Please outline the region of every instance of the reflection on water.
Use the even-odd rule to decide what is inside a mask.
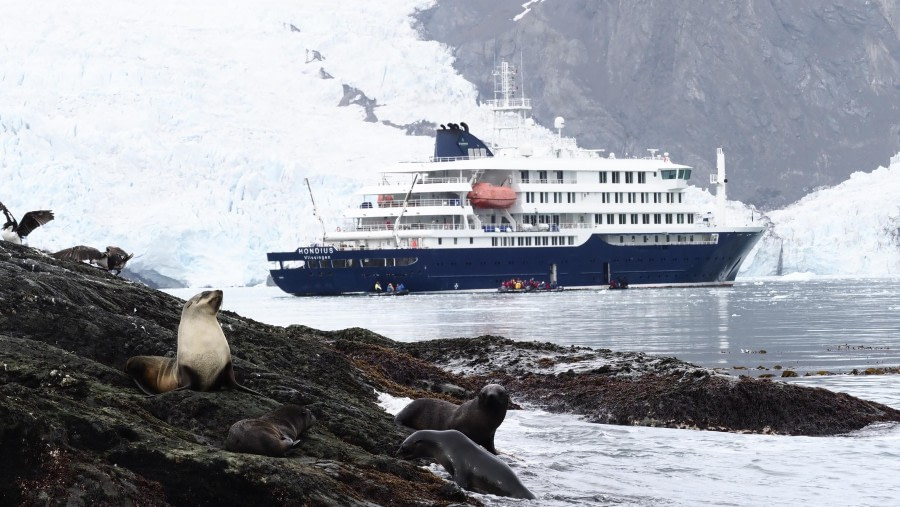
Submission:
[[[790,281],[767,279],[741,282],[730,288],[637,289],[618,291],[571,291],[537,294],[466,293],[420,294],[390,298],[358,296],[336,297],[292,297],[270,287],[225,289],[224,308],[267,323],[282,325],[299,324],[327,330],[361,326],[402,342],[438,338],[498,335],[518,340],[535,340],[672,356],[704,366],[723,368],[735,373],[780,375],[785,368],[801,373],[847,373],[855,369],[900,366],[900,280],[830,280]],[[196,291],[186,289],[168,291],[186,299]]]

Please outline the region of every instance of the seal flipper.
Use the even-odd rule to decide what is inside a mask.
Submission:
[[[216,380],[215,384],[217,387],[226,386],[230,389],[241,391],[256,395],[262,397],[268,397],[263,394],[249,388],[238,383],[235,377],[233,365],[231,361],[229,361]]]
[[[146,386],[137,378],[136,377],[132,377],[133,380],[139,389],[147,395],[153,397],[151,396],[155,396],[160,393],[157,393],[152,391]]]

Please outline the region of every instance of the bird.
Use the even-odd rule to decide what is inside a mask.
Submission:
[[[112,246],[108,246],[104,253],[95,248],[82,245],[77,246],[65,249],[52,254],[53,257],[61,260],[86,261],[104,270],[112,272],[117,275],[125,268],[126,264],[135,254],[129,254],[119,247]]]
[[[18,223],[8,209],[0,202],[0,209],[5,215],[7,220],[2,229],[2,239],[17,244],[21,244],[28,234],[38,227],[54,219],[53,211],[47,210],[39,210],[26,212]]]

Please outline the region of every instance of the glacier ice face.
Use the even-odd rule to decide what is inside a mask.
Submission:
[[[252,285],[262,282],[269,272],[264,253],[314,242],[322,233],[303,179],[309,179],[326,231],[343,225],[339,212],[350,204],[359,185],[373,181],[382,167],[403,160],[420,160],[432,151],[432,137],[406,136],[401,129],[363,121],[367,114],[361,106],[338,107],[346,83],[376,102],[376,118],[399,126],[425,120],[436,124],[464,120],[480,132],[488,130],[489,113],[478,106],[475,88],[454,71],[452,51],[436,42],[421,40],[410,15],[433,4],[433,0],[386,0],[378,3],[317,0],[267,2],[266,9],[238,0],[136,4],[105,0],[75,0],[61,4],[16,2],[4,6],[4,26],[0,48],[0,200],[13,210],[53,208],[57,218],[30,236],[30,245],[52,251],[80,244],[102,248],[113,244],[136,254],[128,268],[171,278],[190,286]],[[774,274],[780,261],[784,272],[898,274],[898,168],[896,163],[867,175],[857,174],[842,186],[820,192],[766,218],[770,233],[744,264],[744,275]],[[731,202],[728,215],[745,223],[754,210]],[[536,145],[554,133],[535,128]],[[697,199],[712,199],[708,192],[696,190]]]

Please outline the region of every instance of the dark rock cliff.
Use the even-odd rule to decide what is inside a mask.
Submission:
[[[514,400],[585,415],[594,421],[797,434],[829,434],[859,428],[873,421],[900,421],[900,411],[844,395],[759,380],[726,379],[675,359],[536,343],[520,343],[495,337],[402,344],[361,329],[322,332],[300,326],[271,327],[224,311],[218,316],[230,345],[239,382],[266,395],[262,397],[235,391],[204,392],[180,391],[145,397],[121,369],[131,355],[174,355],[182,300],[82,264],[58,261],[32,248],[0,243],[0,505],[168,505],[220,505],[443,505],[475,501],[453,484],[393,455],[407,433],[394,425],[392,417],[377,406],[375,390],[411,397],[437,396],[459,402],[488,382],[499,381],[506,384]],[[292,457],[274,458],[225,452],[223,446],[229,426],[241,418],[256,417],[285,403],[307,406],[318,420]],[[599,360],[604,366],[582,368]]]
[[[568,134],[577,137],[581,146],[643,156],[647,147],[671,152],[674,160],[698,168],[694,180],[702,186],[715,166],[715,147],[725,147],[731,197],[766,208],[783,206],[819,186],[840,183],[856,170],[872,171],[900,150],[900,0],[816,0],[805,2],[716,2],[633,0],[527,2],[530,11],[515,22],[513,18],[525,11],[521,0],[479,0],[464,2],[439,0],[436,6],[419,14],[423,35],[453,47],[458,71],[478,86],[482,98],[493,98],[492,65],[502,59],[523,65],[525,93],[535,102],[534,118],[542,125],[552,127],[555,116],[565,116]]]

